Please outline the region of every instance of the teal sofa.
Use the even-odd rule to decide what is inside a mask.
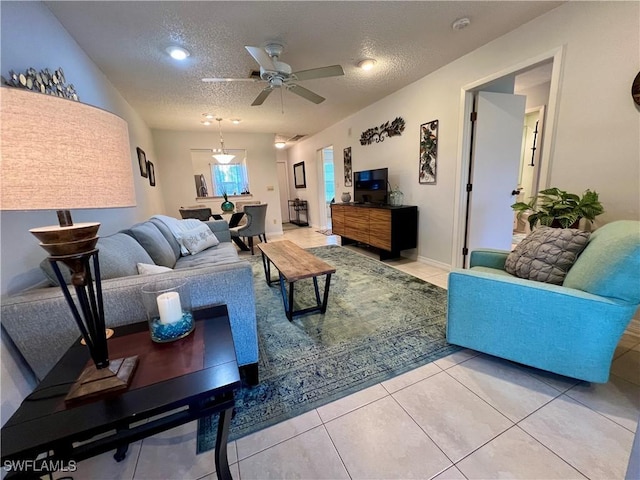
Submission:
[[[605,225],[593,232],[585,249],[568,272],[562,285],[554,285],[513,277],[503,269],[509,252],[490,250],[473,251],[471,255],[470,269],[451,271],[449,278],[448,295],[447,340],[451,343],[547,371],[582,380],[601,383],[607,382],[615,349],[623,333],[640,305],[640,221],[617,221]]]

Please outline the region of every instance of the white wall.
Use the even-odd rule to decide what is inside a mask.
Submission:
[[[196,202],[192,163],[190,149],[219,148],[219,136],[214,132],[194,132],[153,130],[155,149],[158,154],[158,163],[165,173],[165,180],[162,185],[167,214],[179,218],[179,207],[197,204],[204,204],[211,207],[214,212],[219,212],[221,199],[203,200],[199,198]],[[282,221],[279,203],[279,195],[274,138],[274,134],[256,134],[224,133],[225,147],[229,149],[247,149],[247,166],[250,185],[251,197],[229,197],[232,202],[247,200],[259,200],[263,203],[268,203],[266,226],[267,233],[282,233]]]
[[[548,105],[549,99],[550,90],[551,86],[549,81],[544,83],[527,89],[520,90],[515,92],[517,94],[526,96],[526,104],[525,108],[528,109]]]
[[[23,73],[29,66],[39,70],[46,68],[52,70],[62,67],[68,83],[73,83],[83,103],[95,105],[118,115],[128,122],[137,206],[132,208],[72,211],[75,222],[96,221],[101,223],[100,235],[107,235],[163,210],[164,206],[160,188],[151,188],[147,179],[140,177],[135,147],[140,146],[151,160],[155,158],[150,130],[57,20],[42,2],[1,2],[1,70],[4,75],[10,70]],[[55,224],[57,219],[54,211],[19,212],[1,212],[1,294],[18,290],[43,278],[38,267],[39,262],[46,256],[35,238],[27,231],[31,228]],[[2,416],[3,424],[33,386],[33,381],[18,358],[13,357],[4,335],[1,342],[2,354],[0,360]],[[158,168],[155,174],[161,183],[163,172]]]
[[[598,192],[607,212],[597,219],[596,225],[619,219],[640,219],[640,117],[630,95],[630,84],[640,68],[640,4],[636,2],[569,2],[451,63],[433,73],[292,147],[289,153],[289,164],[304,161],[313,166],[306,171],[311,198],[316,198],[316,150],[332,143],[337,153],[347,146],[352,146],[353,171],[388,166],[391,186],[397,184],[404,193],[404,203],[419,206],[419,257],[437,264],[450,265],[452,256],[456,169],[460,162],[461,92],[463,87],[533,58],[564,46],[563,70],[561,76],[555,136],[551,151],[550,184],[567,190],[579,192],[589,188]],[[439,119],[438,170],[436,185],[418,185],[419,125],[435,119]],[[360,133],[399,116],[405,118],[406,128],[401,137],[390,138],[379,144],[359,146]],[[336,154],[336,192],[352,190],[344,187],[342,155]],[[310,202],[312,222],[318,218],[318,206]]]
[[[101,222],[100,235],[107,235],[165,209],[160,188],[151,187],[147,179],[140,176],[135,147],[139,146],[146,152],[147,158],[153,161],[155,157],[150,131],[142,120],[54,17],[44,4],[37,2],[3,2],[1,24],[1,70],[5,75],[10,69],[21,73],[31,66],[37,70],[63,68],[68,83],[73,83],[82,102],[100,107],[122,117],[129,125],[132,165],[134,174],[137,208],[72,211],[74,221],[97,221]],[[35,238],[27,231],[31,228],[54,224],[58,221],[54,211],[17,212],[2,212],[2,256],[1,287],[2,293],[20,290],[24,285],[42,277],[37,265],[46,255]],[[156,178],[161,181],[163,172],[156,167]]]

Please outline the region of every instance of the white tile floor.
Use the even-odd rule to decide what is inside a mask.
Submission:
[[[625,333],[616,352],[610,381],[606,384],[587,384],[515,364],[469,350],[462,351],[272,427],[230,443],[228,453],[233,478],[242,480],[280,478],[325,479],[423,478],[458,479],[526,478],[531,479],[571,478],[624,479],[640,408],[640,332],[632,328]],[[107,454],[80,463],[74,479],[215,479],[215,468],[212,452],[195,456],[196,425],[191,423],[133,444],[125,461],[117,463]],[[385,263],[444,288],[447,284],[447,272],[415,261],[398,260]],[[317,233],[311,228],[298,228],[270,241],[287,238],[305,247],[339,243],[338,238]]]

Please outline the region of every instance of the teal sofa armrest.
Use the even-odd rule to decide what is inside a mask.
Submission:
[[[205,222],[213,232],[220,242],[231,242],[231,236],[228,224],[226,220],[213,220]]]
[[[504,270],[506,259],[510,252],[501,250],[489,249],[477,249],[472,251],[470,257],[470,267],[480,266]]]
[[[615,349],[625,329],[635,313],[637,305],[591,294],[580,290],[507,276],[480,270],[457,270],[450,273],[448,289],[447,339],[450,343],[459,345],[554,373],[593,382],[604,382],[608,380],[611,363]]]

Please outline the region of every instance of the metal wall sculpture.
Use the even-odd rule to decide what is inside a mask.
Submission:
[[[66,85],[64,73],[61,67],[53,72],[46,68],[38,72],[33,68],[28,68],[25,73],[17,73],[12,70],[9,71],[9,78],[2,77],[2,83],[5,85],[29,90],[61,97],[77,101],[80,101],[73,84]]]
[[[405,121],[400,117],[398,117],[391,122],[387,121],[379,127],[370,128],[361,134],[360,143],[362,145],[369,145],[373,143],[379,143],[384,141],[385,137],[392,137],[401,135],[405,128]]]
[[[420,126],[420,148],[419,171],[419,184],[435,184],[437,172],[437,155],[438,119],[430,122],[425,123]]]

